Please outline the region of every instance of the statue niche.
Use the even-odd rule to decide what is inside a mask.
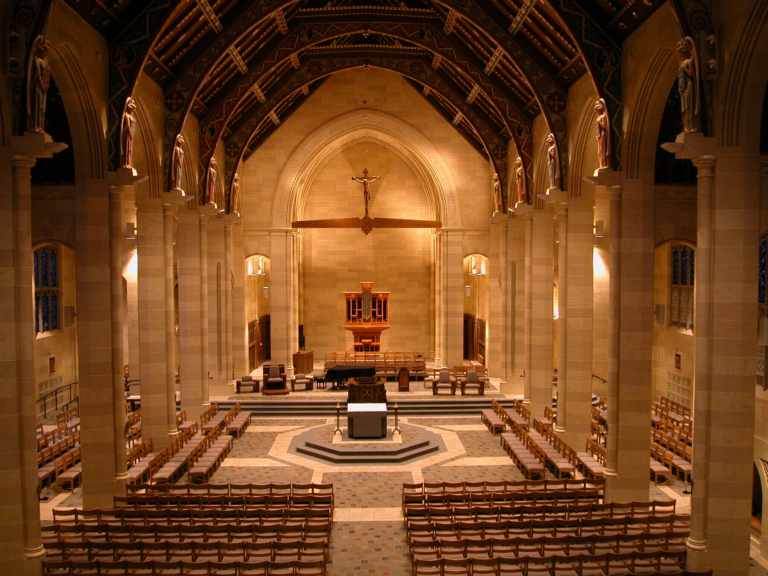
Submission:
[[[30,60],[28,72],[27,99],[27,127],[28,131],[45,135],[45,125],[47,102],[47,96],[50,85],[51,77],[50,66],[48,60],[49,45],[45,37],[40,36],[36,39],[33,51],[33,56]]]

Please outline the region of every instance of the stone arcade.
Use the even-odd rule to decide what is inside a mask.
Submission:
[[[0,3],[0,564],[5,574],[159,574],[264,575],[617,573],[762,575],[768,564],[768,2],[681,0],[10,0]]]

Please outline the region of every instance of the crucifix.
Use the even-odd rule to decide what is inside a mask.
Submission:
[[[353,217],[311,220],[298,220],[292,222],[292,228],[360,228],[363,233],[367,235],[375,228],[441,228],[441,223],[437,220],[422,220],[387,218],[374,218],[369,215],[369,205],[371,201],[371,192],[368,185],[382,177],[378,176],[370,176],[366,167],[360,176],[352,176],[353,181],[362,184],[365,209],[363,218]]]
[[[368,185],[373,182],[379,179],[379,176],[369,176],[368,168],[364,168],[362,176],[353,176],[352,180],[359,183],[363,184],[363,191],[365,207],[365,217],[368,217],[369,213],[369,202],[372,200]]]

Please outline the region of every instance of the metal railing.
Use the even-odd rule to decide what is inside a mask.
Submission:
[[[37,406],[38,418],[45,419],[50,415],[55,415],[64,410],[68,410],[74,406],[79,405],[79,383],[75,381],[58,387],[56,389],[43,393],[37,400]]]

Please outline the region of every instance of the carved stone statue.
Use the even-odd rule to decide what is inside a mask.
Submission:
[[[217,169],[217,164],[216,159],[212,157],[209,163],[206,177],[205,190],[205,196],[203,200],[203,204],[211,204],[216,205],[216,191]]]
[[[597,156],[598,166],[599,169],[605,169],[610,167],[611,147],[611,131],[610,120],[604,99],[600,98],[595,102],[594,109],[597,115],[595,123],[596,127]]]
[[[231,189],[231,195],[230,199],[231,213],[235,215],[239,215],[240,193],[240,189],[239,174],[235,173]]]
[[[554,135],[551,133],[544,139],[547,146],[546,152],[547,170],[547,190],[560,188],[560,169],[559,154]]]
[[[527,202],[526,179],[522,159],[518,156],[515,162],[515,191],[516,189],[515,207],[525,204]]]
[[[700,71],[695,43],[691,37],[685,37],[678,42],[677,49],[679,60],[677,82],[677,87],[680,101],[683,124],[683,131],[687,133],[699,131],[700,99]]]
[[[121,141],[121,153],[120,166],[124,168],[133,168],[134,152],[134,140],[137,123],[136,112],[136,103],[132,97],[128,97],[126,101],[125,110],[122,118],[120,143]]]
[[[173,151],[171,169],[171,190],[183,192],[182,182],[183,166],[185,154],[184,146],[185,142],[183,135],[179,134],[175,140]]]
[[[500,212],[502,208],[502,204],[501,187],[500,181],[498,173],[494,172],[492,178],[492,192],[493,210],[492,214],[494,215]]]
[[[28,130],[33,132],[44,133],[47,101],[47,93],[50,86],[51,75],[48,60],[48,42],[42,35],[37,41],[33,57],[30,62],[28,81],[27,109],[28,115]]]

